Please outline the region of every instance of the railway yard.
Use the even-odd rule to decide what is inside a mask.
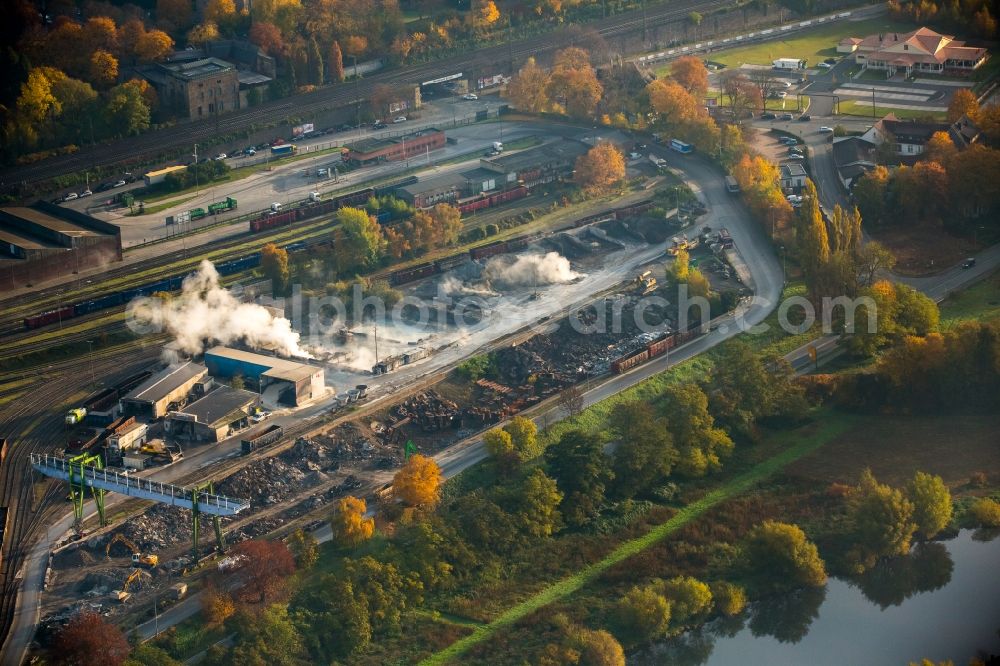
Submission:
[[[9,512],[3,549],[4,599],[0,614],[5,633],[11,625],[36,539],[60,518],[71,529],[66,484],[32,471],[31,455],[88,456],[104,447],[106,462],[133,466],[140,479],[191,487],[211,478],[213,493],[248,503],[245,509],[218,519],[226,544],[321,526],[332,501],[347,493],[384,486],[410,450],[435,453],[579,383],[632,368],[699,334],[700,329],[681,322],[675,305],[643,309],[644,330],[635,323],[636,304],[666,284],[665,264],[680,238],[730,308],[748,293],[728,265],[732,250],[719,243],[719,231],[706,224],[708,210],[692,197],[665,218],[657,190],[641,188],[614,199],[543,214],[497,238],[378,273],[408,298],[429,300],[440,294],[477,300],[472,319],[456,305],[425,321],[415,321],[411,312],[369,334],[369,323],[354,322],[332,338],[302,339],[315,359],[300,366],[325,378],[326,388],[291,406],[268,391],[251,400],[245,416],[223,428],[216,443],[181,438],[164,417],[119,418],[114,405],[127,405],[173,375],[173,366],[162,369],[165,333],[137,335],[124,328],[124,303],[160,291],[175,293],[198,259],[189,251],[166,252],[154,261],[109,269],[105,274],[47,289],[9,303],[3,314],[4,351],[0,361],[0,421],[11,445],[3,466],[2,504]],[[103,503],[109,525],[101,526],[89,502],[76,498],[87,517],[53,544],[40,596],[41,642],[77,610],[86,607],[114,617],[126,627],[148,618],[153,605],[183,596],[177,583],[194,584],[217,564],[193,566],[191,511],[109,492]],[[234,299],[253,305],[260,290],[258,247],[269,239],[294,252],[321,252],[328,241],[330,215],[342,205],[355,205],[372,192],[365,190],[317,205],[297,208],[277,223],[206,245],[197,254],[212,257],[225,285],[239,286]],[[210,380],[194,379],[168,398],[169,409],[196,413],[201,390],[222,401]],[[474,212],[480,224],[524,213],[534,196]],[[108,446],[142,427],[131,458],[111,459]],[[218,538],[203,517],[197,553],[212,558]],[[652,186],[663,185],[662,176],[639,173]],[[240,444],[265,433],[260,445]],[[470,374],[470,361],[483,369]]]

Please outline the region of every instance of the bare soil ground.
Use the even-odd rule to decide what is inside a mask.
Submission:
[[[810,455],[792,464],[787,471],[790,476],[823,483],[837,482],[855,484],[862,469],[869,466],[880,481],[896,486],[906,484],[917,470],[940,475],[949,486],[954,488],[965,484],[973,472],[983,471],[990,475],[990,482],[995,484],[1000,476],[1000,444],[996,435],[1000,430],[1000,415],[878,416],[863,420],[855,427]]]
[[[898,229],[875,230],[872,234],[873,238],[884,244],[897,257],[896,272],[903,275],[914,276],[932,275],[949,268],[976,251],[976,247],[971,240],[953,236],[943,231],[923,228],[900,228]]]

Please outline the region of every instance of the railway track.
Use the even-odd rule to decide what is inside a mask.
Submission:
[[[257,124],[267,124],[291,114],[306,118],[322,110],[345,106],[367,99],[377,84],[415,84],[455,72],[484,68],[508,68],[528,57],[567,46],[574,37],[558,30],[510,43],[488,46],[466,53],[412,66],[379,72],[353,84],[326,87],[294,98],[275,101],[224,116],[176,126],[87,148],[73,154],[50,158],[27,166],[11,167],[0,170],[0,188],[11,190],[55,177],[98,167],[148,164],[166,159],[183,146],[185,151],[194,142],[209,142],[216,137],[229,135]],[[634,11],[586,23],[606,39],[617,37],[684,19],[694,10],[705,13],[733,4],[729,1],[682,0],[678,2],[660,3],[642,12]]]
[[[0,408],[0,425],[10,447],[0,475],[0,505],[10,506],[11,517],[5,537],[0,604],[0,636],[6,637],[12,621],[20,584],[20,571],[40,529],[50,522],[54,515],[65,511],[64,487],[47,479],[36,484],[30,462],[30,453],[56,452],[62,450],[64,435],[61,409],[86,394],[86,373],[80,373],[78,360],[69,360],[50,365],[39,372],[37,381],[18,399]],[[154,346],[139,351],[129,360],[124,360],[115,352],[94,359],[94,372],[110,378],[124,377],[147,365],[159,355],[159,348]]]

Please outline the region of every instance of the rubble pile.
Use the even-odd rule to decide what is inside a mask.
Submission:
[[[313,441],[331,458],[336,458],[354,460],[367,460],[374,457],[380,443],[378,438],[366,431],[361,425],[350,422],[339,424],[331,430],[321,435],[314,437]],[[325,470],[330,471],[338,468],[340,463],[332,462]]]
[[[416,395],[393,407],[392,414],[395,420],[390,426],[390,430],[396,430],[405,425],[412,423],[420,427],[423,432],[428,433],[461,426],[460,407],[454,402],[443,398],[433,390]]]
[[[256,461],[215,485],[216,493],[250,500],[251,510],[278,503],[287,497],[301,491],[305,487],[304,480],[308,473],[287,463],[279,457],[272,457]]]
[[[277,516],[271,516],[256,520],[251,522],[237,530],[228,534],[226,538],[229,543],[234,544],[264,536],[279,527],[285,523],[285,519]]]
[[[160,549],[177,544],[190,539],[191,527],[190,512],[185,510],[161,504],[157,504],[142,514],[133,517],[124,522],[118,531],[138,546],[142,552],[155,552]],[[104,545],[98,547],[99,552]]]

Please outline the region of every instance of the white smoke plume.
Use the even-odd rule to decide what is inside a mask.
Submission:
[[[549,252],[545,254],[533,253],[519,255],[511,264],[501,257],[491,258],[484,269],[483,276],[492,284],[500,284],[510,287],[554,284],[570,282],[580,276],[571,269],[569,260],[556,252]]]
[[[219,283],[219,276],[212,262],[203,260],[197,272],[184,279],[181,295],[169,300],[149,299],[142,310],[142,317],[174,337],[173,347],[189,354],[198,354],[210,346],[241,341],[254,348],[269,348],[284,356],[311,357],[299,345],[300,334],[293,330],[289,319],[274,316],[269,310],[257,304],[241,302]]]
[[[451,297],[462,296],[477,296],[486,297],[499,296],[498,292],[481,285],[472,286],[464,282],[460,279],[454,276],[449,275],[442,279],[439,285],[440,294]]]

